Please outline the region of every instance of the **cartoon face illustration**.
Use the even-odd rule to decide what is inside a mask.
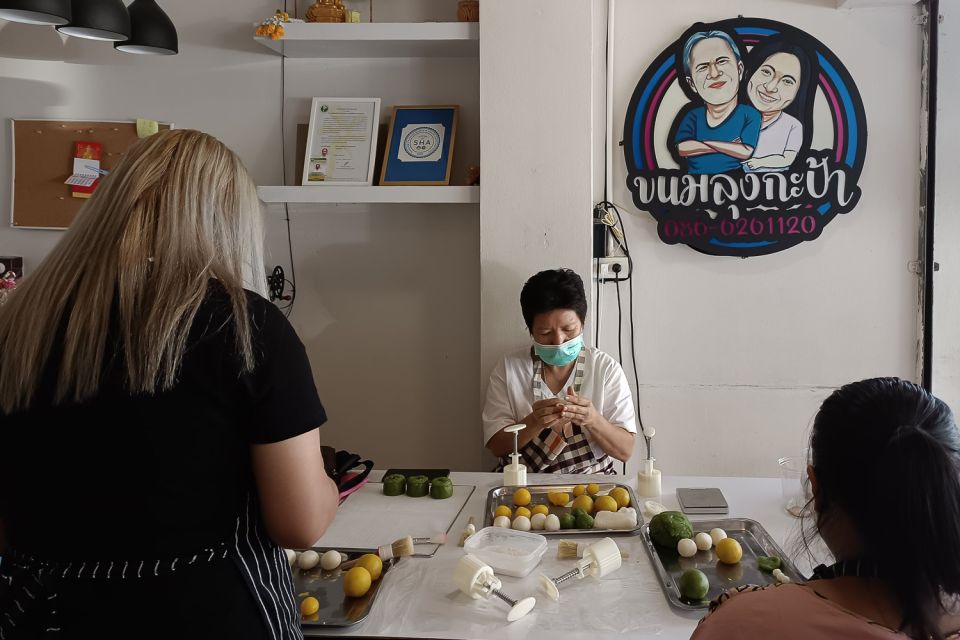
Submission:
[[[760,111],[764,113],[781,111],[791,104],[796,97],[802,80],[802,64],[796,55],[786,52],[778,52],[769,56],[749,79],[747,85],[747,93],[753,105]]]
[[[687,61],[687,83],[707,104],[720,105],[727,103],[736,98],[743,72],[743,66],[738,54],[727,39],[716,36],[699,39],[689,50]]]

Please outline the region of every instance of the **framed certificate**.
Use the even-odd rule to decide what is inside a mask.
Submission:
[[[369,186],[373,181],[376,148],[381,102],[379,98],[316,98],[312,99],[312,105],[302,179],[302,185],[340,185]]]
[[[438,105],[434,106],[394,106],[379,184],[386,185],[449,185],[452,159],[455,145],[459,109],[457,105]]]

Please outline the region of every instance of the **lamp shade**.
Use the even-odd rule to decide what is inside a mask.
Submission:
[[[59,26],[67,24],[71,18],[71,0],[0,0],[0,19],[30,24],[49,25]]]
[[[114,47],[118,50],[129,53],[153,55],[174,55],[178,53],[178,37],[176,29],[173,23],[164,11],[156,4],[155,0],[135,0],[128,8],[131,21],[132,34],[128,40],[114,43]]]
[[[126,40],[130,35],[130,17],[122,0],[72,0],[72,18],[68,24],[56,27],[58,31],[66,35],[96,40],[115,41]]]

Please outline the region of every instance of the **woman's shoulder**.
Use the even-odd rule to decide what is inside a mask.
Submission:
[[[786,112],[781,112],[781,118],[783,119],[783,123],[792,127],[797,127],[802,128],[803,126],[802,122],[794,116]]]
[[[622,367],[618,361],[611,355],[601,350],[594,347],[584,347],[587,352],[588,358],[588,365],[602,372],[606,375],[613,374],[617,374],[623,371]]]
[[[781,624],[786,620],[783,604],[805,597],[798,590],[797,585],[786,584],[760,586],[754,585],[745,585],[724,591],[710,603],[708,612],[700,622],[692,638],[701,640],[724,637],[722,631],[729,628],[735,628],[742,632],[749,628],[758,632],[769,625],[769,612],[778,611],[777,624]]]
[[[230,295],[224,286],[217,281],[211,280],[207,293],[194,319],[192,333],[192,342],[196,344],[216,342],[233,349],[236,324],[235,319],[235,308]],[[255,352],[271,351],[275,343],[289,341],[295,332],[284,314],[277,306],[254,291],[243,289],[246,317],[252,342]]]
[[[282,312],[272,303],[261,295],[249,289],[243,289],[247,316],[252,322],[255,330],[260,326],[269,323],[279,323],[287,319]],[[212,317],[228,320],[232,318],[234,312],[233,303],[229,291],[218,281],[211,278],[201,309]]]
[[[531,347],[527,346],[526,347],[515,349],[503,355],[498,364],[504,367],[508,370],[519,367],[522,368],[531,368],[534,361]]]
[[[708,614],[701,620],[691,640],[723,639],[729,637],[778,637],[783,639],[824,637],[810,631],[815,628],[830,628],[839,637],[850,637],[854,634],[864,640],[899,637],[895,632],[856,616],[837,607],[805,586],[798,584],[778,584],[761,586],[749,585],[725,591],[711,603]]]

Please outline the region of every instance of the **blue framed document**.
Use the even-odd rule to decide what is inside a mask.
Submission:
[[[459,106],[455,105],[432,105],[428,106],[396,106],[392,115],[381,174],[380,185],[449,185],[457,128]]]

